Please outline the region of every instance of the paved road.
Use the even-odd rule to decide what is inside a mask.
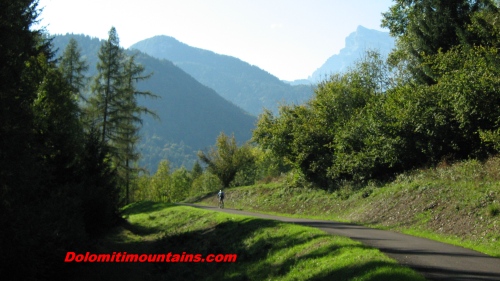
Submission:
[[[427,278],[433,280],[495,280],[500,281],[500,259],[496,258],[471,250],[422,238],[411,236],[390,231],[379,230],[353,224],[309,219],[291,218],[227,209],[221,209],[214,207],[184,204],[195,207],[210,210],[282,221],[318,228],[328,233],[349,237],[366,245],[377,248],[400,263],[421,272]]]

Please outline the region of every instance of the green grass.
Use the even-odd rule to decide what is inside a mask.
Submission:
[[[238,255],[236,263],[181,263],[129,264],[118,269],[116,264],[107,265],[107,268],[97,268],[95,264],[83,265],[88,269],[94,267],[93,275],[80,275],[82,281],[87,277],[104,276],[98,274],[99,270],[105,273],[106,278],[116,280],[425,280],[421,275],[389,258],[376,249],[370,248],[347,238],[330,235],[318,229],[275,221],[209,211],[188,207],[145,202],[127,206],[123,211],[129,223],[112,233],[102,243],[102,250],[111,251],[127,251],[131,253],[168,253],[219,254],[234,253]]]
[[[494,256],[500,257],[500,158],[494,157],[484,163],[474,160],[466,161],[450,165],[444,164],[437,168],[416,171],[398,176],[395,181],[383,185],[371,184],[360,186],[345,184],[339,191],[333,192],[291,185],[286,182],[267,184],[259,184],[252,186],[227,189],[226,207],[298,217],[304,217],[357,223],[379,228],[392,230],[466,247]],[[213,206],[215,197],[200,197],[193,201]]]

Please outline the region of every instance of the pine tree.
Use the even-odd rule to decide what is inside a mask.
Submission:
[[[85,60],[81,57],[81,53],[77,41],[73,38],[71,38],[60,60],[59,68],[63,76],[66,81],[71,87],[76,99],[86,101],[83,91],[87,83],[87,79],[84,73],[88,70],[88,65]]]
[[[110,147],[110,152],[113,163],[118,172],[120,183],[125,189],[125,203],[130,203],[130,184],[133,178],[140,170],[135,166],[140,156],[136,149],[136,145],[139,140],[139,130],[142,123],[141,114],[150,114],[156,117],[154,113],[147,108],[138,104],[137,100],[138,96],[147,97],[157,97],[150,92],[137,90],[136,86],[138,82],[149,78],[152,74],[144,75],[145,68],[136,62],[136,55],[127,57],[119,45],[119,40],[114,26],[109,32],[109,39],[103,43],[99,52],[99,61],[97,67],[98,73],[94,80],[93,91],[93,96],[90,100],[89,113],[95,125],[101,131],[101,141]]]
[[[37,7],[39,1],[20,1],[9,0],[0,2],[0,82],[0,137],[0,199],[0,216],[9,213],[3,208],[8,208],[14,190],[20,190],[25,186],[32,186],[37,177],[34,173],[37,166],[34,160],[34,156],[30,150],[34,136],[33,131],[33,114],[30,106],[36,97],[36,88],[43,78],[38,75],[33,75],[37,67],[37,60],[29,61],[41,55],[50,56],[51,52],[46,44],[40,45],[41,31],[32,30],[31,25],[36,22],[39,11]]]
[[[120,48],[118,34],[113,26],[108,33],[108,39],[102,44],[98,55],[99,61],[97,65],[97,69],[98,73],[94,80],[92,90],[94,95],[91,99],[90,113],[95,123],[94,125],[101,130],[101,142],[105,143],[115,140],[116,136],[116,124],[120,118],[119,113],[122,107],[122,102],[121,97],[123,77],[123,65],[122,63],[124,55],[123,50]]]
[[[137,82],[147,79],[153,74],[145,75],[142,74],[145,70],[143,66],[136,63],[136,55],[132,55],[126,59],[124,64],[123,81],[121,109],[119,113],[120,121],[117,125],[117,137],[115,141],[117,161],[117,166],[124,182],[126,195],[125,194],[126,205],[129,201],[131,177],[135,175],[139,172],[138,168],[131,166],[138,161],[140,156],[136,149],[136,145],[139,140],[138,134],[142,120],[140,116],[143,113],[152,115],[157,118],[156,114],[145,107],[137,105],[137,97],[139,96],[156,98],[157,96],[148,91],[137,91],[136,86]]]

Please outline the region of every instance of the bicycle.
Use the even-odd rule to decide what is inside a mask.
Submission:
[[[219,201],[219,208],[223,209],[224,207],[224,199],[220,198]]]

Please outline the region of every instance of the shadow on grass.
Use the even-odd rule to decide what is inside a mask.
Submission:
[[[128,215],[132,215],[142,213],[149,213],[161,210],[166,208],[175,207],[175,205],[170,203],[161,203],[149,201],[143,201],[134,203],[128,205],[123,208],[121,213],[126,216]]]
[[[326,238],[331,236],[325,233],[310,232],[306,230],[278,231],[286,225],[282,222],[270,220],[248,218],[240,220],[231,220],[216,224],[197,230],[179,233],[172,229],[168,230],[169,236],[161,235],[154,239],[142,239],[134,241],[115,239],[107,241],[99,251],[104,252],[123,252],[141,254],[200,254],[205,256],[211,254],[237,254],[237,261],[233,263],[169,263],[165,262],[149,263],[71,264],[82,268],[73,280],[270,280],[284,278],[298,280],[350,280],[356,277],[370,277],[363,280],[421,280],[412,275],[408,275],[396,270],[402,267],[393,263],[381,261],[363,262],[354,265],[352,261],[334,269],[330,268],[329,261],[305,279],[295,275],[299,267],[310,261],[330,256],[333,261],[344,258],[344,253],[371,248],[356,242],[344,242],[340,244],[325,243]],[[125,210],[127,214],[148,213],[170,207],[168,204],[160,204],[149,202],[143,202],[128,206]],[[158,233],[166,233],[163,227],[150,227],[132,224],[127,221],[121,225],[124,229],[140,236]],[[292,247],[300,247],[301,250],[286,252]]]
[[[198,202],[211,198],[216,198],[218,192],[216,191],[212,192],[211,192],[199,195],[192,197],[190,197],[182,201],[182,203],[193,203]]]
[[[353,243],[334,245],[322,245],[320,240],[330,235],[326,234],[308,233],[304,231],[293,234],[273,235],[262,231],[267,228],[280,228],[284,223],[270,220],[254,219],[246,219],[242,221],[227,221],[212,228],[184,233],[167,237],[157,242],[158,253],[187,253],[194,254],[199,253],[204,255],[211,254],[238,254],[237,263],[157,263],[157,280],[271,280],[285,277],[297,280],[297,277],[289,276],[301,262],[322,258],[328,255],[341,258],[342,253],[371,248],[358,243]],[[373,278],[365,280],[423,280],[414,276],[405,274],[400,270],[401,266],[394,263],[379,261],[381,262],[368,262],[357,265],[349,264],[336,270],[330,270],[327,266],[317,274],[306,278],[310,280],[351,280],[356,277],[373,274]],[[303,254],[297,253],[278,262],[268,261],[270,256],[281,255],[289,248],[306,244],[311,242],[317,249],[308,249]],[[381,267],[389,269],[378,273]],[[254,238],[258,231],[259,239]]]
[[[145,235],[157,234],[158,233],[164,232],[164,229],[160,227],[148,227],[137,224],[133,224],[128,221],[124,219],[120,224],[120,226],[136,235],[142,236]]]
[[[398,266],[392,263],[379,261],[373,261],[360,264],[342,267],[342,268],[323,274],[319,274],[307,280],[352,280],[353,276],[360,277],[365,276],[364,280],[376,281],[397,280],[424,280],[422,277],[412,276],[401,271],[393,270]]]

